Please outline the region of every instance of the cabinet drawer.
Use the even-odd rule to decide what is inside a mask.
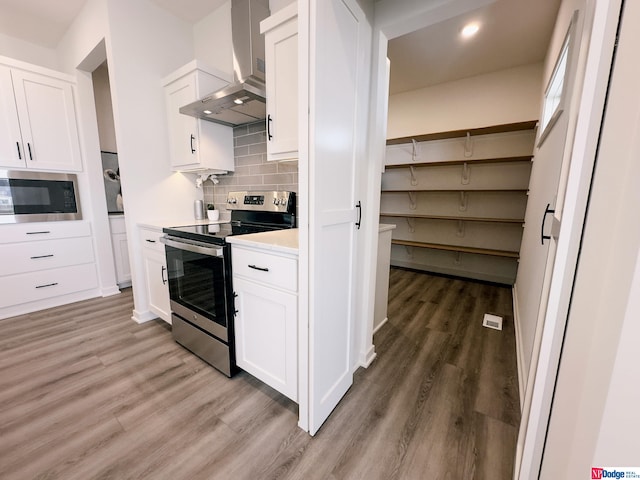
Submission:
[[[140,228],[140,239],[143,248],[153,249],[152,250],[160,252],[164,255],[164,245],[160,242],[160,238],[164,235],[162,231],[155,230],[146,228]]]
[[[95,263],[86,264],[10,276],[0,277],[0,289],[3,293],[0,297],[0,308],[11,306],[91,289],[96,288],[98,284]]]
[[[0,226],[0,244],[12,243],[28,241],[36,241],[65,238],[89,236],[91,233],[90,223],[85,221],[61,221],[59,222],[43,222],[3,225]]]
[[[60,239],[38,242],[28,242],[0,245],[0,261],[3,265],[0,276],[11,275],[93,262],[94,258],[92,242],[90,237],[80,237],[78,238]]]
[[[270,286],[297,292],[297,259],[293,258],[251,249],[247,249],[233,244],[232,249],[232,266],[234,274],[263,283]]]

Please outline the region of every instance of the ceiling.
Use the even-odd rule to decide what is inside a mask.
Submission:
[[[521,65],[529,64],[543,61],[553,28],[560,0],[533,1],[529,0],[497,0],[490,5],[390,41],[388,55],[391,61],[390,93],[397,93]],[[87,0],[0,0],[0,32],[45,47],[54,49]],[[194,23],[222,5],[227,0],[150,0],[185,21]],[[463,26],[470,21],[479,22],[481,27],[477,35],[463,42],[459,34]]]
[[[44,47],[55,48],[58,43],[87,0],[0,0],[0,32]],[[150,0],[176,16],[189,22],[194,23],[213,11],[226,2],[226,0]]]
[[[560,0],[498,0],[487,6],[389,41],[388,56],[391,62],[390,94],[393,94],[517,66],[535,63],[543,61],[549,44],[559,6]],[[469,22],[477,22],[481,28],[474,37],[464,40],[460,34],[462,28]]]

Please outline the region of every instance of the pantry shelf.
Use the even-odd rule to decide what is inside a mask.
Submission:
[[[499,250],[471,247],[442,244],[428,243],[424,242],[410,241],[398,239],[392,239],[392,245],[399,245],[409,247],[414,247],[456,252],[495,256],[499,257],[512,258],[516,259],[520,257],[518,252]]]
[[[507,218],[485,217],[450,216],[438,215],[413,214],[409,213],[395,213],[381,212],[380,217],[405,218],[425,219],[434,220],[468,221],[473,222],[498,223],[505,223],[520,224],[524,223],[524,218]]]

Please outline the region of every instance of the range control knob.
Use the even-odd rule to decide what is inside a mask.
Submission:
[[[237,203],[237,199],[234,197],[228,197],[227,203],[230,204],[235,204]]]
[[[284,206],[287,205],[287,199],[283,197],[283,198],[280,199],[280,205]]]
[[[277,206],[277,204],[278,206],[280,202],[278,198],[274,198],[273,200],[273,204]]]

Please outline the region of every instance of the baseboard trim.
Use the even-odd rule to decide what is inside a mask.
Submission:
[[[514,284],[512,291],[513,313],[514,317],[515,339],[516,347],[516,358],[518,378],[520,408],[522,413],[524,405],[524,401],[526,380],[525,376],[527,372],[524,372],[523,347],[519,317],[519,311],[517,297],[517,285]]]
[[[379,331],[382,326],[388,321],[388,317],[385,317],[380,323],[379,325],[374,328],[373,333],[374,334],[378,331]]]
[[[106,297],[118,294],[122,293],[121,292],[117,285],[115,285],[110,287],[104,288],[101,291],[102,297]]]
[[[159,317],[150,311],[142,312],[135,310],[134,309],[132,316],[132,320],[139,324],[141,324],[152,320]]]
[[[371,345],[369,349],[363,354],[361,354],[361,359],[359,365],[360,366],[364,368],[368,368],[376,357],[377,356],[374,345]]]

